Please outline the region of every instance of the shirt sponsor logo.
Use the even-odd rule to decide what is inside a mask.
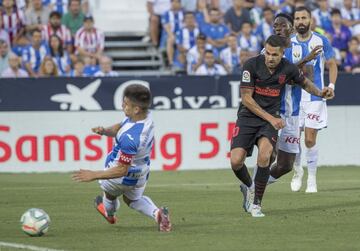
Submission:
[[[278,89],[272,89],[268,87],[266,88],[261,88],[256,86],[255,89],[255,93],[260,94],[258,95],[273,97],[278,97],[280,94],[280,90]]]

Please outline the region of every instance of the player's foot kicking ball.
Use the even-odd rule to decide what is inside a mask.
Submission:
[[[253,205],[252,208],[251,213],[252,217],[263,217],[266,215],[264,214],[263,214],[261,210],[261,206],[259,205]]]
[[[103,200],[102,196],[97,196],[94,201],[96,210],[111,224],[115,224],[117,222],[117,218],[114,216],[108,216],[105,209],[103,202]]]
[[[170,220],[170,218],[169,211],[167,207],[162,207],[158,210],[156,219],[158,223],[159,227],[159,231],[164,232],[170,232],[172,227]]]
[[[254,189],[252,189],[248,188],[245,184],[241,184],[240,187],[240,191],[242,192],[243,196],[243,207],[245,211],[246,212],[251,213],[254,199]]]
[[[294,175],[291,182],[291,190],[295,192],[296,192],[300,191],[302,184],[302,180],[304,172],[303,168],[300,166],[301,167],[296,167],[295,165],[294,170]]]

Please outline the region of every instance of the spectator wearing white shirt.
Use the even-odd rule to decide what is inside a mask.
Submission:
[[[100,71],[99,71],[93,76],[98,77],[116,77],[120,75],[116,72],[112,70],[112,60],[110,57],[106,56],[102,56],[100,59]]]
[[[0,39],[4,41],[8,44],[10,44],[10,37],[7,31],[4,29],[2,24],[3,24],[2,18],[0,18]]]
[[[0,76],[3,71],[8,68],[9,64],[9,44],[5,41],[0,39]]]
[[[205,53],[204,58],[204,62],[196,71],[195,75],[212,76],[226,75],[227,73],[223,66],[215,63],[215,58],[214,54],[212,50],[206,50]]]
[[[171,9],[170,8],[171,5],[170,0],[147,0],[147,10],[149,14],[150,28],[150,34],[151,40],[153,45],[157,47],[159,45],[159,41],[161,28],[161,16],[166,12]]]
[[[259,53],[260,49],[259,43],[257,38],[256,36],[252,34],[252,28],[251,23],[247,22],[245,22],[242,24],[241,31],[239,38],[239,45],[242,51],[246,51],[250,53],[250,54],[254,56]]]
[[[250,9],[250,17],[252,24],[256,27],[261,24],[264,20],[263,16],[264,11],[266,8],[270,8],[272,10],[271,8],[267,6],[266,1],[267,0],[255,0],[255,2],[254,7]]]
[[[313,11],[312,10],[312,15],[315,19],[317,24],[318,25],[325,30],[326,30],[330,29],[332,25],[331,21],[331,17],[330,13],[331,9],[329,8],[329,4],[327,0],[318,0],[317,2],[319,6],[319,8],[318,8]]]
[[[26,28],[27,32],[31,33],[33,30],[38,29],[42,30],[42,25],[46,25],[48,23],[51,10],[48,6],[43,6],[42,0],[32,0],[32,4],[30,8],[26,10],[25,14],[26,16],[25,20],[26,22]]]
[[[354,7],[353,4],[353,0],[344,0],[343,5],[341,9],[341,16],[343,20],[343,24],[349,27],[352,32],[353,35],[356,36],[360,35],[360,10],[358,7]]]
[[[236,67],[240,67],[240,56],[241,48],[238,46],[236,34],[232,33],[227,37],[227,41],[228,47],[221,51],[220,55],[220,59],[222,64],[225,68],[228,74],[234,73],[234,71]]]
[[[264,46],[266,41],[268,37],[274,33],[273,30],[274,13],[270,7],[266,7],[263,11],[263,19],[260,25],[258,25],[255,31],[255,35],[256,35],[260,44]]]
[[[76,33],[75,38],[75,47],[78,54],[82,57],[88,56],[92,56],[98,58],[100,58],[103,52],[105,40],[104,33],[98,29],[94,27],[94,20],[92,16],[85,16],[84,20],[83,27],[79,29]]]
[[[196,41],[196,45],[191,48],[188,52],[186,57],[187,65],[187,74],[190,75],[194,74],[199,66],[203,63],[204,53],[205,53],[206,41],[206,37],[201,34],[197,37]]]
[[[28,73],[24,70],[20,68],[21,59],[15,54],[16,53],[10,52],[9,57],[9,67],[4,70],[1,75],[2,78],[21,78],[28,77]]]
[[[61,40],[56,34],[50,36],[50,37],[49,45],[50,55],[54,62],[57,68],[58,74],[60,76],[65,76],[69,73],[71,69],[70,64],[71,66],[71,60],[69,54],[64,49],[62,45]]]

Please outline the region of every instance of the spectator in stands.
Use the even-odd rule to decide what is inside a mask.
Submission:
[[[258,40],[256,36],[252,34],[252,28],[251,23],[247,22],[244,22],[242,25],[241,32],[239,36],[239,45],[242,51],[246,51],[250,53],[250,54],[254,56],[259,53],[260,49],[260,46]]]
[[[62,22],[70,31],[72,36],[75,36],[76,32],[83,26],[83,23],[85,15],[83,13],[81,9],[81,0],[69,0],[69,9],[67,13],[66,14],[62,16]]]
[[[319,6],[319,8],[315,9],[312,13],[312,15],[315,19],[317,24],[322,28],[325,30],[329,30],[330,29],[332,25],[330,11],[331,11],[329,7],[328,2],[327,0],[318,0],[317,2]]]
[[[219,9],[222,14],[225,14],[233,5],[233,0],[211,0],[211,8],[214,8]]]
[[[10,51],[8,62],[9,66],[2,72],[1,77],[4,78],[19,78],[28,77],[28,73],[24,70],[20,68],[21,61],[20,59],[15,53],[11,52]]]
[[[97,63],[97,58],[92,56],[88,56],[90,57],[84,57],[84,70],[83,70],[85,75],[88,76],[94,76],[99,70],[100,72],[100,67]]]
[[[359,7],[360,3],[359,1],[357,8],[353,6],[353,0],[344,0],[343,5],[341,9],[341,15],[343,19],[343,24],[349,27],[352,32],[352,34],[356,36],[360,35],[360,11]]]
[[[234,0],[234,6],[227,11],[224,18],[226,24],[230,27],[231,31],[237,34],[239,34],[243,23],[246,22],[250,23],[251,22],[250,13],[247,9],[243,8],[243,0]]]
[[[170,0],[147,0],[147,10],[149,14],[150,25],[150,35],[152,43],[155,47],[158,47],[159,43],[161,27],[161,19],[162,15],[166,13],[170,9],[171,3],[170,5]]]
[[[93,76],[98,77],[116,77],[120,75],[115,71],[112,70],[112,60],[110,57],[106,56],[102,56],[100,59],[100,71],[99,71]]]
[[[25,34],[25,16],[23,11],[16,8],[16,7],[13,0],[3,0],[2,5],[1,15],[2,19],[2,27],[8,32],[10,39],[11,46],[18,45],[24,45],[30,42],[26,39]]]
[[[220,55],[220,59],[221,63],[229,74],[231,74],[235,72],[237,66],[238,68],[240,64],[240,55],[241,49],[238,45],[236,33],[232,33],[227,37],[227,41],[228,47],[221,51]]]
[[[8,44],[10,44],[10,38],[8,33],[3,27],[3,21],[1,17],[0,18],[0,39],[4,41]]]
[[[53,11],[50,15],[48,24],[42,26],[42,38],[48,43],[49,43],[50,37],[55,34],[60,38],[62,45],[69,52],[67,53],[72,53],[72,40],[71,36],[70,31],[65,25],[61,24],[61,15],[59,12]]]
[[[285,0],[284,2],[277,11],[276,14],[282,13],[289,14],[290,16],[294,16],[293,15],[295,8],[295,4],[296,0]]]
[[[181,0],[181,4],[183,8],[184,11],[187,12],[195,12],[197,8],[197,1],[191,0]]]
[[[195,20],[194,13],[188,11],[185,15],[184,24],[186,26],[176,33],[176,42],[178,53],[178,59],[181,64],[185,64],[186,59],[186,55],[189,49],[196,45],[196,39],[199,34],[200,33]]]
[[[57,71],[59,76],[65,76],[70,72],[71,68],[71,60],[69,54],[65,51],[64,51],[61,40],[56,34],[50,36],[49,47],[50,55],[56,65]]]
[[[332,47],[332,48],[334,52],[335,57],[334,57],[339,70],[339,71],[342,70],[343,64],[343,58],[339,49],[335,47]],[[328,38],[330,44],[332,44],[333,38],[330,34],[327,33],[323,34]]]
[[[265,43],[265,42],[269,36],[273,34],[273,28],[274,14],[271,8],[270,7],[266,7],[263,11],[263,20],[260,25],[257,26],[255,33],[259,42],[263,47]]]
[[[346,55],[344,62],[344,68],[346,72],[351,72],[356,68],[360,68],[360,57],[359,44],[359,40],[356,38],[358,37],[352,37],[349,42],[349,50]]]
[[[199,66],[203,63],[203,61],[206,45],[206,37],[201,34],[197,37],[196,41],[196,45],[189,50],[186,57],[187,65],[187,74],[190,75],[194,74]]]
[[[312,16],[311,29],[313,31],[319,33],[317,34],[325,35],[325,30],[319,26],[318,27],[317,22],[314,16]]]
[[[45,57],[40,67],[40,74],[38,74],[42,77],[57,77],[58,75],[58,70],[56,65],[52,58],[48,57]]]
[[[104,33],[98,29],[94,27],[94,20],[92,16],[85,16],[83,22],[83,26],[77,32],[75,38],[75,47],[78,54],[82,57],[89,56],[93,57],[100,58],[103,52],[105,40]]]
[[[212,50],[206,50],[204,56],[204,62],[196,71],[195,75],[203,75],[212,76],[225,75],[227,74],[226,71],[222,65],[218,64],[215,63],[215,58],[214,54]]]
[[[342,57],[344,58],[346,54],[346,52],[348,48],[348,43],[350,40],[352,36],[351,32],[347,26],[343,25],[342,26],[342,22],[341,13],[339,9],[332,9],[331,14],[332,26],[327,30],[325,31],[328,33],[332,36],[333,40],[332,42],[332,46],[338,48],[342,53]]]
[[[91,16],[92,14],[91,6],[90,5],[89,0],[82,0],[81,8],[83,13],[84,13],[85,16]]]
[[[49,16],[51,12],[50,8],[46,6],[43,6],[42,1],[43,0],[32,0],[32,4],[30,8],[26,10],[25,14],[26,18],[26,28],[27,32],[31,33],[33,30],[38,29],[42,30],[42,26],[48,24],[49,20]]]
[[[84,64],[83,60],[79,59],[78,59],[74,65],[74,69],[70,71],[69,76],[72,77],[83,77],[87,75],[84,72]]]
[[[165,13],[162,17],[162,24],[164,29],[166,33],[166,48],[168,63],[170,67],[172,67],[174,60],[174,46],[176,41],[175,34],[181,30],[183,26],[184,17],[184,13],[183,13],[180,0],[171,0],[171,9]]]
[[[68,7],[69,1],[67,0],[43,0],[43,4],[46,6],[50,6],[48,7],[53,11],[60,13],[62,15],[63,15],[68,12]]]
[[[264,16],[263,12],[264,12],[266,8],[270,8],[272,10],[270,7],[267,7],[266,2],[266,0],[256,0],[253,8],[250,9],[250,18],[251,22],[255,28],[256,27],[259,26],[264,20]]]
[[[210,23],[206,24],[203,31],[207,38],[207,43],[213,46],[217,49],[217,50],[219,54],[221,50],[226,47],[227,40],[225,36],[229,35],[230,31],[226,25],[221,21],[220,11],[217,9],[211,9],[210,12]]]
[[[8,68],[9,64],[9,46],[7,42],[1,39],[0,40],[0,77],[4,70]]]
[[[197,7],[195,13],[196,22],[197,22],[200,32],[202,33],[205,31],[203,31],[206,24],[210,22],[210,19],[207,7],[207,1],[205,0],[197,0]]]
[[[49,51],[48,46],[44,43],[42,43],[42,38],[41,31],[36,29],[32,31],[32,40],[31,45],[27,46],[23,51],[22,58],[23,58],[23,62],[28,73],[30,77],[38,77],[41,64],[45,56],[49,55]]]

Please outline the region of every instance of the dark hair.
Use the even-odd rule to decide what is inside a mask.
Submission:
[[[296,8],[295,9],[294,14],[297,12],[305,11],[309,14],[310,18],[312,15],[310,9],[305,6],[300,6]]]
[[[333,8],[330,13],[331,16],[336,15],[340,15],[341,17],[341,11],[339,9],[335,8]]]
[[[206,40],[206,36],[204,34],[200,33],[197,37],[197,39],[204,40]]]
[[[52,47],[51,46],[51,40],[54,36],[59,41],[59,45],[58,52],[60,57],[63,57],[64,53],[64,51],[61,38],[55,34],[54,34],[49,37],[49,48],[51,56],[53,57],[57,56],[54,51]]]
[[[270,12],[274,13],[272,9],[270,7],[266,6],[263,10],[263,14],[265,11],[272,11]]]
[[[209,12],[210,14],[211,11],[215,11],[219,12],[221,11],[217,8],[211,8]]]
[[[184,16],[189,15],[190,15],[194,16],[195,14],[195,13],[191,11],[186,11],[188,12],[185,12]]]
[[[284,48],[286,47],[286,43],[284,38],[278,35],[272,35],[266,40],[266,44],[268,44],[273,47],[279,47]]]
[[[251,22],[245,21],[241,24],[241,30],[245,24],[250,24],[248,25],[252,26]]]
[[[61,19],[62,15],[61,13],[56,11],[52,11],[49,16],[49,18],[51,18],[55,16]]]
[[[43,32],[39,29],[34,29],[31,33],[32,37],[34,34],[35,33],[37,32],[41,34]]]
[[[279,17],[282,17],[285,18],[292,26],[294,21],[293,18],[291,16],[285,13],[280,13],[276,15],[275,18],[275,19]]]
[[[143,85],[139,84],[132,84],[125,88],[124,93],[124,97],[128,98],[129,100],[142,109],[146,111],[151,105],[151,93],[149,89]]]
[[[355,41],[358,43],[360,42],[358,38],[354,36],[355,37],[350,37],[352,38],[348,41],[350,42],[354,40]]]
[[[209,53],[214,54],[213,50],[209,49],[206,49],[204,53],[204,54]]]

